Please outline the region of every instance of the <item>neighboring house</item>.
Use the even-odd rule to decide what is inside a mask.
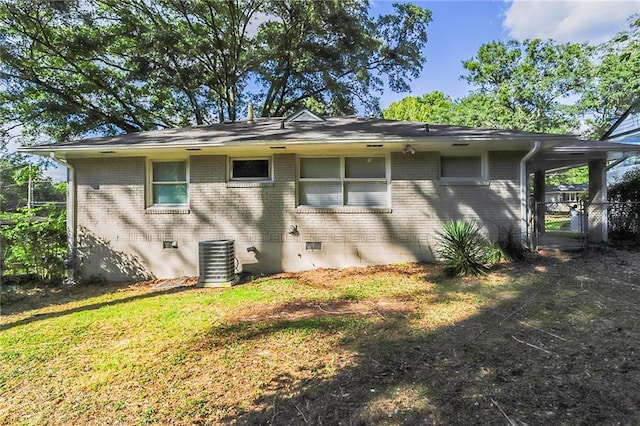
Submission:
[[[640,156],[634,156],[628,158],[608,169],[607,174],[607,181],[609,186],[614,184],[624,177],[624,175],[630,172],[635,171],[640,169]]]
[[[606,141],[619,142],[629,144],[640,144],[640,98],[634,102],[601,138],[601,141]]]
[[[602,141],[606,141],[636,146],[640,146],[640,100],[634,102],[601,138]],[[620,160],[613,163],[607,171],[607,180],[609,185],[615,184],[619,180],[628,172],[640,169],[640,156],[633,156],[626,158],[623,156]]]
[[[438,249],[438,234],[447,220],[461,219],[478,222],[488,236],[496,240],[500,230],[513,229],[516,236],[526,243],[531,207],[528,194],[529,173],[544,177],[544,170],[587,163],[603,176],[605,160],[619,157],[620,146],[605,142],[584,142],[571,135],[555,135],[347,117],[322,119],[305,109],[286,119],[270,118],[65,142],[21,149],[25,152],[50,157],[69,168],[68,199],[71,273],[82,279],[97,277],[112,281],[199,274],[199,241],[234,239],[239,269],[256,273],[413,261],[433,261]],[[536,186],[537,193],[544,200],[544,187]]]
[[[571,206],[586,198],[588,194],[588,183],[583,184],[563,184],[556,186],[546,188],[545,193],[545,201],[548,211],[569,212]]]

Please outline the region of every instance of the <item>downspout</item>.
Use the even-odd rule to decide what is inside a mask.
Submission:
[[[541,141],[535,141],[530,151],[521,159],[520,166],[520,202],[521,206],[520,229],[521,246],[526,249],[528,246],[527,242],[528,226],[528,204],[529,200],[528,181],[527,163],[541,148]]]
[[[68,235],[67,240],[68,252],[67,259],[65,259],[64,264],[67,271],[67,284],[75,284],[77,280],[77,269],[78,265],[77,256],[77,205],[76,182],[76,171],[74,166],[68,162],[56,156],[55,152],[51,151],[49,156],[53,161],[67,169],[67,227]]]

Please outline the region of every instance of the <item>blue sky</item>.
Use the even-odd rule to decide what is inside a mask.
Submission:
[[[428,40],[424,50],[427,60],[420,77],[411,84],[412,90],[411,95],[421,95],[438,89],[453,98],[465,97],[469,90],[469,85],[459,77],[464,74],[462,62],[473,57],[481,45],[492,40],[508,39],[508,35],[502,28],[502,16],[507,7],[504,1],[436,1],[422,2],[414,1],[413,3],[432,11],[432,21],[428,27]],[[392,1],[378,1],[372,3],[371,14],[375,15],[393,13]],[[381,107],[385,108],[392,102],[409,95],[405,93],[396,93],[386,90],[381,100]]]
[[[381,107],[385,108],[391,103],[409,95],[419,96],[437,89],[455,99],[465,96],[471,87],[459,77],[465,73],[461,62],[473,57],[481,45],[490,41],[516,39],[521,40],[533,38],[553,39],[559,42],[588,42],[596,44],[607,40],[617,33],[629,28],[628,17],[635,13],[640,13],[640,0],[617,1],[613,0],[531,0],[415,1],[411,2],[432,11],[432,21],[428,28],[428,41],[424,50],[427,60],[420,77],[412,82],[410,93],[396,93],[386,90],[381,99]],[[375,16],[393,12],[393,0],[371,0],[371,14]]]

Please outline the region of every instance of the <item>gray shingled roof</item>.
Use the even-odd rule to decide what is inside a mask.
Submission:
[[[155,146],[188,144],[217,145],[233,145],[237,143],[278,141],[284,143],[307,142],[336,143],[351,141],[418,139],[425,141],[443,139],[494,140],[535,140],[576,141],[578,137],[571,135],[557,135],[509,130],[502,130],[446,125],[435,125],[420,123],[351,117],[329,118],[322,122],[288,122],[283,124],[283,120],[279,118],[258,118],[253,124],[245,121],[134,133],[110,137],[91,138],[52,144],[46,147],[99,147],[104,148],[110,146]]]
[[[447,149],[452,146],[463,146],[490,143],[493,150],[529,150],[533,141],[542,141],[542,149],[529,160],[530,170],[551,170],[584,164],[592,159],[608,158],[612,159],[640,152],[640,147],[613,143],[608,141],[584,141],[573,135],[535,133],[519,131],[430,124],[369,118],[349,117],[331,117],[322,121],[286,122],[281,118],[259,118],[251,123],[244,121],[135,133],[110,137],[91,138],[38,146],[19,148],[21,152],[49,156],[53,152],[60,156],[129,155],[145,155],[152,150],[194,150],[212,152],[252,149],[260,149],[280,147],[311,146],[320,149],[346,148],[351,144],[383,145],[388,149],[401,149],[406,143],[418,150]]]

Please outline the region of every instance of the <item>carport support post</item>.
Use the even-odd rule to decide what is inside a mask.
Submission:
[[[607,198],[606,173],[606,159],[588,161],[589,173],[589,203],[587,209],[588,220],[587,223],[587,238],[590,243],[602,243],[608,241]]]
[[[543,236],[545,232],[545,216],[546,212],[545,197],[545,171],[536,171],[534,175],[534,200],[536,231],[537,236]]]

